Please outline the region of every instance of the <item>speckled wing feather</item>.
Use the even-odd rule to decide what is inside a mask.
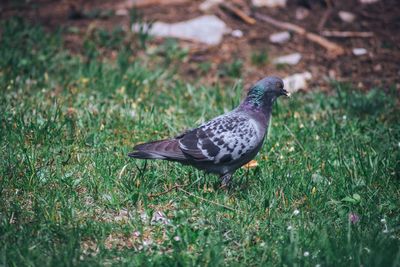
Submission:
[[[133,149],[134,151],[128,154],[131,158],[132,157],[147,159],[163,159],[175,161],[185,161],[186,159],[185,155],[182,152],[179,146],[178,140],[174,139],[170,139],[168,140],[163,140],[155,141],[137,145]]]
[[[216,164],[221,163],[228,164],[237,160],[246,155],[247,152],[253,150],[260,142],[259,132],[255,121],[243,114],[233,112],[218,117],[204,124],[199,127],[188,132],[179,139],[179,146],[184,154],[193,161],[210,162]]]

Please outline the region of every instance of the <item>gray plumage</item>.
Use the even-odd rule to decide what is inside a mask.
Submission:
[[[262,145],[266,135],[272,111],[273,104],[278,97],[282,95],[288,95],[287,91],[283,89],[283,82],[280,78],[274,77],[266,77],[251,87],[245,100],[235,109],[230,112],[215,118],[174,138],[146,143],[135,146],[132,153],[128,153],[130,157],[144,159],[160,159],[174,161],[193,166],[206,172],[220,175],[222,182],[222,186],[228,185],[232,175],[236,170],[256,156]]]

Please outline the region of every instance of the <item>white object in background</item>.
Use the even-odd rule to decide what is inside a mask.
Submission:
[[[256,7],[285,7],[287,1],[285,0],[252,0],[252,4]]]
[[[378,2],[380,0],[358,0],[361,2],[359,3],[366,4],[370,4]]]
[[[307,81],[311,79],[312,78],[312,74],[309,72],[305,72],[303,73],[297,73],[290,76],[286,77],[283,79],[284,85],[284,87],[290,94],[295,92],[301,89],[305,89],[307,86]]]
[[[275,43],[283,43],[287,42],[290,38],[290,33],[287,31],[282,31],[284,32],[280,32],[272,34],[269,37],[270,42]]]
[[[120,16],[126,16],[130,13],[129,12],[126,8],[123,8],[116,10],[115,15]]]
[[[297,20],[302,20],[306,18],[309,14],[310,13],[308,9],[302,7],[298,7],[300,8],[297,8],[295,12],[295,16]]]
[[[279,57],[274,59],[273,62],[275,64],[284,64],[295,65],[301,60],[302,56],[300,53],[293,53],[288,55]]]
[[[224,1],[222,0],[207,0],[203,2],[199,5],[199,9],[204,12],[209,10],[216,5],[221,3]]]
[[[353,13],[345,11],[340,11],[339,10],[338,15],[342,21],[349,23],[353,22],[355,19],[355,15]]]
[[[224,21],[213,15],[205,15],[190,20],[174,23],[155,22],[149,30],[149,24],[132,24],[132,32],[137,32],[141,30],[141,28],[146,31],[147,30],[150,35],[161,37],[173,37],[181,39],[194,41],[204,43],[208,45],[215,45],[219,44],[222,40],[223,35],[226,33],[230,33],[231,31],[226,25]]]
[[[354,48],[352,51],[354,55],[359,56],[367,54],[367,50],[364,48]]]
[[[234,29],[231,33],[232,36],[238,38],[244,37],[243,36],[243,32],[241,30],[237,29],[235,31]]]

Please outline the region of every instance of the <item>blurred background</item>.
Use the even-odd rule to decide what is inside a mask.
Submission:
[[[400,87],[400,36],[398,32],[400,25],[400,4],[395,0],[357,0],[343,1],[321,0],[236,0],[232,1],[210,0],[122,0],[108,1],[102,0],[20,1],[3,1],[0,8],[2,20],[19,15],[32,23],[44,25],[47,31],[57,31],[62,35],[64,47],[77,54],[81,54],[90,46],[94,46],[98,57],[117,58],[122,46],[126,51],[125,56],[130,64],[138,59],[147,61],[151,65],[165,64],[171,68],[185,81],[209,85],[242,77],[246,86],[265,75],[274,75],[291,78],[293,90],[329,90],[329,84],[331,80],[349,83],[354,87],[366,90],[376,87],[385,90],[392,88],[398,92]]]
[[[58,1],[0,0],[0,266],[358,266],[400,266],[400,33],[400,0],[234,0],[114,0]],[[256,158],[236,172],[232,189],[227,192],[219,189],[218,178],[172,162],[132,160],[126,156],[135,144],[171,137],[236,107],[251,84],[269,74],[284,78],[286,88],[292,91],[302,90],[291,98],[280,98],[274,107],[267,140]]]

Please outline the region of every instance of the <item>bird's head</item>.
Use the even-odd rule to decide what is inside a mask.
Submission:
[[[289,92],[284,89],[284,84],[281,78],[270,76],[264,78],[253,85],[250,89],[247,96],[246,101],[247,102],[255,106],[262,107],[271,106],[279,96],[289,96]]]

